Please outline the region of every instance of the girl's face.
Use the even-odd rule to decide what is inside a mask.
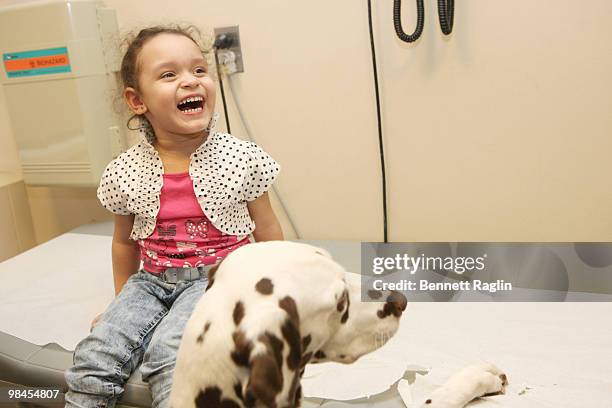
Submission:
[[[157,35],[145,43],[137,58],[139,76],[137,81],[141,92],[129,87],[123,92],[132,111],[137,114],[144,114],[154,128],[156,135],[200,136],[209,123],[214,112],[215,100],[215,85],[209,74],[206,62],[198,46],[187,37],[177,34],[164,33]]]

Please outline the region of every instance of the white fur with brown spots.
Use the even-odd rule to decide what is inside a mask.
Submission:
[[[349,363],[379,347],[397,331],[401,315],[406,306],[406,297],[396,292],[389,294],[374,294],[387,302],[360,302],[360,288],[346,284],[344,269],[332,259],[327,251],[310,245],[285,241],[275,241],[247,245],[236,250],[223,261],[215,272],[212,285],[201,299],[187,324],[178,355],[170,400],[172,408],[208,407],[298,407],[301,399],[300,377],[307,362],[334,361]]]

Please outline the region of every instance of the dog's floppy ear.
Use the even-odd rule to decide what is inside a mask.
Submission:
[[[268,332],[266,332],[258,337],[258,342],[265,345],[265,352],[256,355],[251,358],[250,365],[250,373],[244,394],[244,402],[247,407],[254,406],[256,401],[267,407],[276,408],[276,396],[281,392],[283,385],[282,362],[282,356],[283,342],[274,335]]]

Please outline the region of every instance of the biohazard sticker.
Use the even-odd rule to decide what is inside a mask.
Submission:
[[[4,53],[3,58],[4,67],[8,78],[27,77],[71,72],[71,67],[68,55],[67,47],[49,48],[48,49],[18,52]]]

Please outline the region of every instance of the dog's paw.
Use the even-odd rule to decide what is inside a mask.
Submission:
[[[508,382],[506,374],[503,373],[499,375],[500,379],[502,380],[502,384],[505,386],[508,385]]]
[[[480,395],[477,395],[473,398],[484,396],[489,396],[496,395],[505,394],[506,377],[505,374],[496,375],[492,373],[488,372],[483,372],[480,376],[479,380],[480,386],[478,386]]]
[[[506,374],[493,364],[489,363],[481,363],[466,367],[450,377],[448,381],[441,387],[435,390],[425,402],[423,407],[432,408],[461,408],[474,399],[479,397],[503,394],[505,393],[505,387],[508,383],[508,379]]]
[[[481,380],[485,391],[481,396],[489,396],[494,395],[505,394],[505,388],[508,384],[508,380],[507,375],[503,372],[495,365],[490,363],[483,363],[480,367],[476,366],[475,369],[482,369],[482,375]]]

